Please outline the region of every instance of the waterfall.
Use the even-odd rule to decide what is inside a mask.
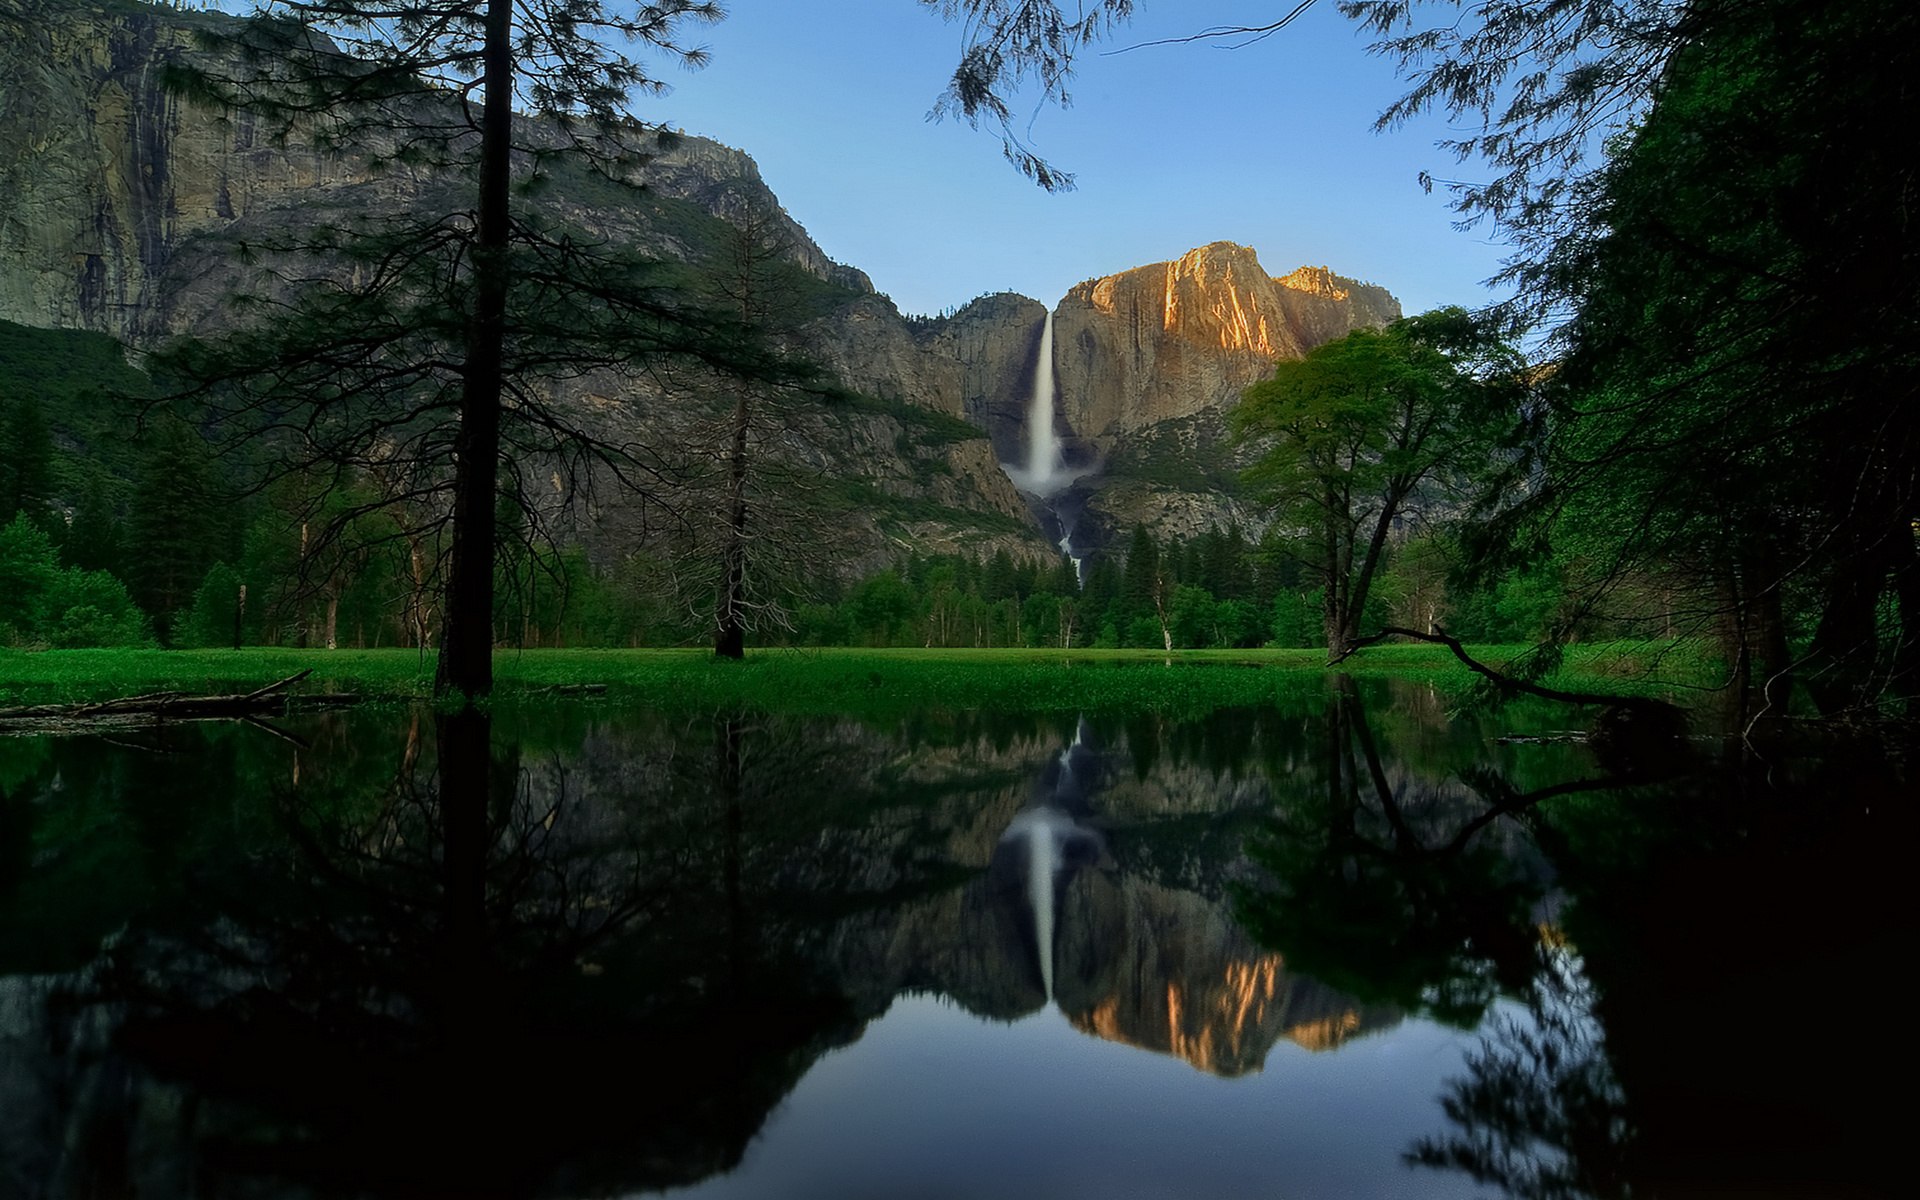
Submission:
[[[1045,318],[1042,332],[1028,417],[1029,437],[1028,475],[1035,485],[1033,490],[1042,495],[1049,493],[1058,461],[1059,450],[1054,428],[1055,393],[1053,343],[1054,337],[1054,317],[1050,310]]]
[[[1072,537],[1081,505],[1054,499],[1077,479],[1088,473],[1086,467],[1075,471],[1066,465],[1055,429],[1056,379],[1054,356],[1054,316],[1050,310],[1043,321],[1027,411],[1027,452],[1024,464],[1001,462],[1001,468],[1016,486],[1054,517],[1060,535],[1057,542],[1062,552],[1072,559],[1076,572],[1084,582],[1083,558],[1073,553]]]
[[[1034,373],[1034,380],[1027,411],[1027,458],[1024,464],[1002,463],[1002,467],[1018,488],[1044,500],[1063,489],[1085,472],[1068,470],[1062,460],[1061,449],[1055,430],[1054,316],[1050,311],[1044,319]]]

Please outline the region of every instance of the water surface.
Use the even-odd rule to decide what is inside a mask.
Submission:
[[[1893,999],[1894,964],[1911,938],[1900,879],[1912,800],[1900,771],[1867,754],[1763,760],[1703,739],[1682,768],[1607,761],[1552,733],[1573,722],[1552,708],[1459,717],[1423,685],[1336,681],[1268,704],[1193,717],[928,713],[895,723],[553,705],[478,719],[386,711],[98,737],[0,740],[0,1192],[15,1194],[867,1197],[1891,1195],[1908,1107],[1890,1095],[1911,1051],[1855,1016]]]

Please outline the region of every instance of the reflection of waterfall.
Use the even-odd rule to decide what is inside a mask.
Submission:
[[[1047,799],[1018,813],[1002,836],[1002,843],[1026,839],[1027,898],[1033,918],[1036,950],[1044,994],[1048,1000],[1053,1000],[1057,917],[1057,883],[1071,843],[1097,844],[1097,835],[1081,826],[1064,806],[1078,799],[1082,791],[1075,773],[1073,756],[1083,746],[1084,722],[1071,743],[1059,754],[1057,774]]]
[[[1044,994],[1049,1001],[1053,998],[1056,910],[1055,882],[1063,861],[1062,846],[1075,829],[1071,816],[1053,808],[1044,806],[1019,813],[1003,836],[1003,840],[1027,838],[1027,893],[1033,916],[1036,947]]]
[[[953,913],[943,927],[976,938],[968,968],[955,971],[945,989],[983,1014],[1012,1020],[1047,1008],[1088,1035],[1177,1057],[1206,1072],[1231,1077],[1259,1071],[1276,1041],[1286,1039],[1309,1051],[1329,1050],[1401,1020],[1397,1009],[1368,1005],[1307,977],[1291,974],[1279,954],[1256,943],[1237,923],[1225,902],[1170,879],[1186,871],[1179,863],[1195,851],[1186,804],[1140,811],[1134,798],[1113,794],[1118,760],[1089,723],[1081,721],[1067,745],[1050,756],[1034,778],[1025,804],[1006,823],[978,900],[991,905],[993,916]],[[1203,803],[1202,811],[1230,820],[1235,812]],[[943,979],[938,968],[914,973],[916,980]],[[1212,795],[1222,780],[1196,785]],[[1227,860],[1199,874],[1221,875]]]

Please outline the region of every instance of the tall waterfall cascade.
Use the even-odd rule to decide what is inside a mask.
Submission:
[[[1054,356],[1054,315],[1049,311],[1042,328],[1027,416],[1027,461],[1023,464],[1001,464],[1019,490],[1044,498],[1059,492],[1082,473],[1066,469],[1055,427],[1056,387]]]
[[[1044,320],[1028,417],[1029,435],[1029,474],[1040,494],[1045,495],[1059,464],[1059,450],[1054,426],[1055,392],[1053,343],[1054,339],[1054,316],[1050,310]]]
[[[1057,526],[1059,550],[1072,559],[1076,571],[1084,577],[1083,557],[1074,552],[1072,538],[1079,505],[1058,505],[1053,499],[1088,471],[1068,468],[1056,430],[1056,371],[1054,357],[1054,315],[1049,310],[1042,326],[1027,413],[1027,452],[1025,464],[1001,463],[1003,470],[1019,490],[1029,495],[1053,516]]]

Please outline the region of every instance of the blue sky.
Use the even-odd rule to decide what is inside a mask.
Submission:
[[[1311,263],[1388,287],[1414,312],[1445,303],[1480,304],[1503,251],[1483,231],[1455,232],[1443,194],[1423,194],[1416,177],[1423,168],[1444,179],[1465,171],[1431,144],[1444,129],[1438,119],[1383,135],[1369,131],[1374,116],[1401,88],[1389,63],[1368,54],[1354,27],[1325,0],[1275,37],[1234,51],[1207,44],[1151,47],[1083,59],[1071,110],[1041,109],[1031,127],[1031,145],[1078,177],[1078,191],[1049,196],[1012,170],[991,133],[924,120],[957,58],[961,33],[912,0],[728,0],[729,19],[697,34],[713,52],[713,63],[696,73],[671,72],[672,94],[640,103],[640,115],[747,150],[788,210],[834,258],[861,268],[907,312],[934,312],[991,291],[1014,290],[1051,303],[1081,280],[1169,258],[1215,239],[1251,244],[1274,275]],[[1140,16],[1113,46],[1274,17],[1288,6],[1280,0],[1142,0]]]

